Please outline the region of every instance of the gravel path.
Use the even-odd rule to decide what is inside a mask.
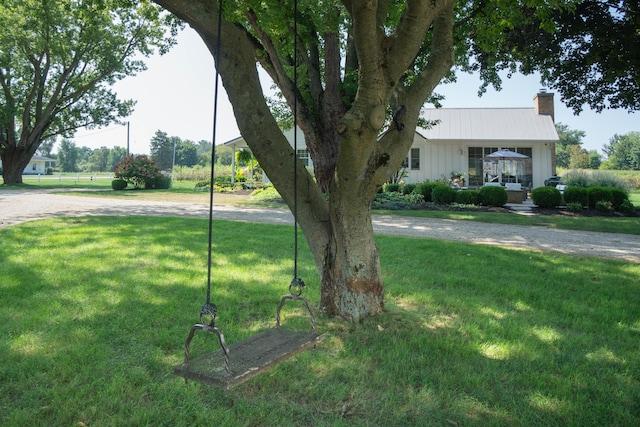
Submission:
[[[472,243],[569,254],[573,255],[612,258],[631,262],[640,263],[640,237],[635,235],[561,230],[541,226],[531,227],[481,223],[469,221],[463,221],[376,215],[373,219],[373,226],[376,233],[450,240]],[[0,227],[11,226],[22,222],[56,216],[85,216],[98,215],[121,216],[137,215],[152,216],[178,216],[208,218],[208,204],[173,203],[86,197],[67,194],[54,194],[46,190],[0,190]],[[223,205],[215,205],[213,216],[217,219],[265,223],[292,224],[292,215],[288,210],[267,208],[252,208]]]

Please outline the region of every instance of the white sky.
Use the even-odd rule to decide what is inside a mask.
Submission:
[[[130,132],[129,136],[130,152],[137,154],[149,153],[150,141],[157,129],[187,141],[212,140],[215,71],[211,55],[200,38],[189,26],[179,36],[178,43],[168,54],[147,59],[147,70],[134,77],[129,77],[116,84],[115,89],[121,99],[133,99],[138,101],[134,112],[128,119]],[[446,98],[442,103],[444,108],[507,107],[533,107],[533,98],[541,87],[538,78],[533,76],[519,76],[504,80],[502,90],[498,93],[490,87],[480,99],[477,94],[480,83],[478,77],[462,74],[456,84],[437,87],[436,92],[443,94]],[[625,134],[632,131],[640,131],[640,117],[637,112],[629,114],[624,110],[606,110],[601,113],[585,110],[578,116],[560,102],[560,95],[555,93],[555,123],[564,123],[571,129],[586,131],[583,147],[589,150],[595,149],[602,153],[602,147],[616,134]],[[86,146],[93,149],[101,147],[127,146],[127,126],[113,125],[107,128],[88,130],[80,130],[73,139],[78,147]],[[218,119],[216,143],[219,144],[240,136],[230,103],[220,83],[221,92],[218,102]],[[265,82],[265,90],[269,90],[271,83]]]

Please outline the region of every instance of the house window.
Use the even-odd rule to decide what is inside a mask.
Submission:
[[[468,168],[468,185],[480,187],[490,180],[499,181],[498,174],[503,173],[502,182],[519,182],[528,187],[532,186],[532,148],[528,147],[497,147],[469,147]],[[483,158],[500,149],[513,151],[530,157],[522,161],[483,162]]]
[[[297,152],[298,157],[303,163],[306,167],[310,166],[310,158],[309,153],[307,149],[298,149]]]
[[[420,152],[419,148],[412,148],[410,154],[411,160],[410,158],[411,164],[411,170],[419,170],[420,168]]]

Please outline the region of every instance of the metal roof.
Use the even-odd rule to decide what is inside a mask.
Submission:
[[[468,141],[472,140],[557,142],[559,138],[552,118],[548,115],[537,114],[534,108],[443,108],[423,110],[422,117],[428,121],[440,121],[430,129],[416,128],[417,132],[428,140],[445,140]]]

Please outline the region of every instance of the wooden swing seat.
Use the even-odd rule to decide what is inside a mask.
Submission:
[[[224,353],[222,349],[202,355],[191,360],[189,364],[182,364],[173,368],[173,373],[188,380],[192,380],[228,390],[239,385],[300,352],[313,347],[324,339],[324,335],[316,332],[296,330],[278,327],[274,327],[231,345],[228,348],[232,362],[230,367],[231,375],[227,374],[224,367]]]

